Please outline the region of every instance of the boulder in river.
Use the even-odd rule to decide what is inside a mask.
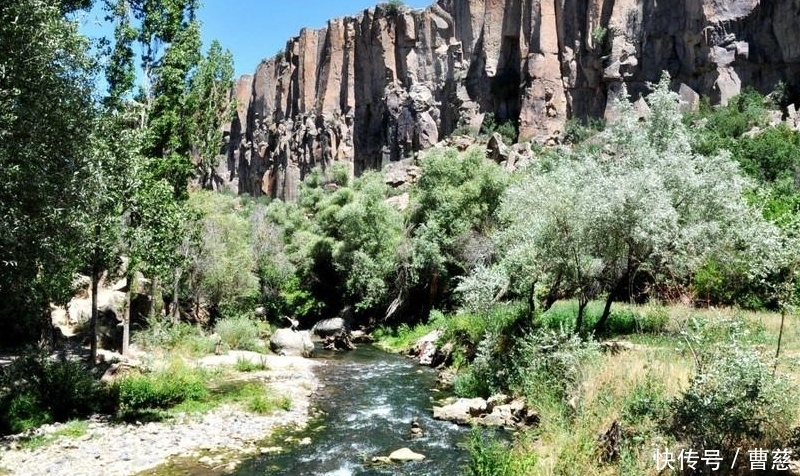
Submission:
[[[335,317],[337,318],[324,319],[317,322],[312,328],[312,332],[313,334],[322,338],[330,337],[340,335],[346,332],[346,323],[344,319],[340,317]]]
[[[277,354],[282,355],[310,357],[313,353],[314,345],[311,339],[308,331],[297,331],[286,328],[275,330],[270,339],[270,349]]]
[[[411,461],[419,461],[425,459],[424,455],[414,452],[408,448],[401,448],[391,453],[388,458],[392,461],[402,462]]]

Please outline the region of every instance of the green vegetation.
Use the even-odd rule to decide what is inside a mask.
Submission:
[[[796,389],[786,376],[772,374],[772,369],[765,357],[754,350],[740,348],[739,343],[734,341],[727,345],[718,345],[711,348],[703,346],[697,361],[698,367],[687,388],[680,397],[672,401],[671,427],[675,435],[699,451],[707,449],[718,449],[728,456],[734,455],[738,447],[770,447],[782,448],[789,440],[797,416]]]
[[[403,323],[393,328],[384,326],[380,327],[373,332],[373,336],[377,341],[377,345],[384,350],[391,352],[400,352],[411,347],[421,338],[434,330],[436,326],[432,323],[424,324],[417,324],[412,327],[407,324]]]
[[[520,454],[507,446],[483,434],[480,430],[474,429],[471,436],[470,443],[471,460],[466,472],[470,476],[509,476],[517,474],[530,474],[535,466],[536,457],[532,454]]]
[[[261,331],[257,322],[249,317],[241,315],[220,320],[215,327],[215,331],[224,345],[230,349],[255,351],[259,349],[259,340],[261,336]]]
[[[401,14],[407,8],[405,4],[402,0],[390,0],[382,5],[386,8],[387,14],[390,18],[395,18]]]
[[[490,136],[496,132],[499,133],[502,138],[504,143],[508,145],[515,143],[518,135],[517,129],[513,121],[508,120],[500,122],[497,120],[494,113],[490,112],[485,115],[481,126],[480,133],[487,136]]]
[[[186,401],[201,400],[207,397],[208,393],[204,384],[205,378],[201,372],[185,368],[181,366],[174,366],[164,370],[147,374],[129,376],[122,379],[116,384],[114,390],[118,395],[120,407],[123,413],[146,409],[162,409],[171,407]]]
[[[607,37],[608,31],[607,27],[599,26],[592,30],[591,35],[593,47],[599,50],[605,49],[604,48]]]
[[[0,376],[0,434],[17,433],[34,428],[46,423],[62,422],[87,416],[99,411],[109,409],[109,393],[86,368],[82,363],[65,360],[50,360],[47,355],[40,352],[29,352],[15,360],[12,364],[2,369]]]
[[[127,418],[144,415],[162,418],[231,401],[259,414],[288,409],[292,403],[255,382],[228,382],[226,376],[181,365],[126,376],[110,387],[99,384],[97,362],[98,286],[104,274],[145,275],[152,309],[146,327],[133,330],[133,341],[149,351],[196,356],[220,349],[259,349],[263,335],[292,316],[306,326],[320,318],[340,315],[375,332],[386,348],[401,349],[435,328],[453,349],[450,359],[457,395],[483,397],[500,391],[524,398],[540,415],[541,425],[506,446],[476,432],[471,443],[471,474],[595,474],[651,472],[652,447],[732,450],[741,447],[789,445],[797,414],[794,368],[786,364],[800,349],[793,313],[798,302],[800,132],[771,123],[769,106],[786,101],[785,87],[768,99],[748,90],[722,107],[701,106],[696,114],[683,116],[666,74],[647,98],[652,114],[642,122],[624,102],[614,123],[568,123],[564,148],[537,148],[530,166],[513,174],[485,159],[485,149],[434,149],[419,156],[420,177],[403,189],[392,189],[380,171],[352,178],[342,164],[306,172],[296,204],[188,190],[191,179],[212,189],[223,124],[232,114],[230,55],[215,41],[202,58],[196,0],[110,1],[104,5],[115,31],[103,48],[93,49],[66,14],[77,2],[10,0],[0,10],[0,219],[0,341],[20,348],[50,334],[49,305],[70,298],[76,273],[90,276],[92,302],[89,366],[33,350],[0,371],[0,433],[22,432],[50,422],[66,422],[99,412]],[[515,124],[486,113],[482,135],[500,134],[508,144],[519,135]],[[608,30],[596,27],[590,35],[599,52],[609,46]],[[397,0],[384,4],[388,17],[397,18],[406,8]],[[266,369],[243,359],[234,368],[241,372]],[[388,200],[407,193],[409,207],[401,210]],[[63,437],[87,431],[80,423],[69,423]],[[625,336],[623,350],[599,339]],[[106,76],[107,92],[92,91],[100,74]],[[707,306],[706,311],[673,305],[678,301]],[[722,304],[760,312],[712,310]],[[123,349],[127,350],[130,321],[125,319]],[[136,286],[129,285],[126,302],[131,305]],[[612,434],[599,446],[598,434]],[[49,436],[28,443],[45,444]]]
[[[254,362],[251,360],[243,358],[238,358],[236,363],[234,367],[236,371],[243,372],[249,372],[269,370],[269,367],[263,359],[259,362]]]
[[[570,474],[578,466],[583,474],[653,474],[653,449],[716,448],[731,457],[736,448],[789,446],[797,422],[797,389],[789,382],[798,377],[789,357],[780,360],[779,372],[773,375],[774,346],[780,326],[780,315],[761,312],[757,314],[730,310],[701,310],[679,306],[620,306],[609,321],[619,330],[614,339],[630,339],[619,349],[571,333],[577,302],[557,302],[546,312],[538,312],[521,333],[517,326],[528,320],[524,304],[518,305],[519,319],[508,318],[498,329],[461,333],[471,318],[458,315],[438,315],[435,321],[446,337],[439,342],[455,342],[460,349],[475,349],[473,356],[453,361],[458,370],[454,391],[467,397],[504,393],[523,397],[539,415],[540,425],[516,435],[511,445],[476,431],[472,438],[469,474],[507,474],[511,475]],[[783,331],[791,337],[786,348],[800,349],[797,322]],[[586,307],[589,321],[600,317],[605,303],[596,300]],[[622,428],[617,438],[601,445],[599,437],[615,424]],[[490,310],[484,315],[490,323],[494,316],[500,317],[509,310]],[[644,326],[629,323],[653,320],[659,325]]]
[[[48,445],[62,437],[72,438],[72,439],[80,437],[87,433],[89,423],[85,420],[73,420],[65,423],[62,427],[51,433],[45,434],[38,434],[34,435],[29,438],[22,440],[21,445],[23,449],[34,450]]]

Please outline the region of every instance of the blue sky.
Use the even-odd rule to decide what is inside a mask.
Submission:
[[[283,49],[288,39],[297,35],[303,27],[318,28],[325,26],[327,19],[355,14],[376,4],[380,0],[205,0],[198,16],[202,23],[203,44],[206,48],[214,38],[219,40],[223,47],[229,49],[233,54],[235,65],[235,76],[253,73],[261,59],[273,56],[279,49]],[[102,22],[102,13],[95,11],[87,14],[83,30],[89,35],[96,35],[104,29],[97,23]],[[423,8],[431,4],[435,0],[404,0],[405,4],[413,8]],[[103,2],[95,0],[98,5]]]

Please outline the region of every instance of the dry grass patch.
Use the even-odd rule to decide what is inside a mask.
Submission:
[[[668,352],[657,348],[640,348],[616,354],[605,354],[588,368],[577,392],[566,406],[560,408],[556,405],[544,406],[542,425],[537,431],[538,439],[520,443],[528,451],[535,451],[539,456],[535,470],[535,475],[562,475],[573,474],[575,468],[581,468],[581,474],[589,475],[632,474],[644,474],[652,464],[650,448],[660,439],[656,415],[640,414],[655,404],[649,399],[659,399],[662,403],[678,395],[685,389],[694,370],[693,360],[673,350]],[[624,444],[619,461],[604,465],[597,464],[602,455],[598,452],[597,437],[609,429],[615,420],[622,424],[623,438],[631,439],[637,444]]]

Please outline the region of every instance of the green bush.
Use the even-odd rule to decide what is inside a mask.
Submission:
[[[485,114],[480,133],[482,134],[490,136],[496,132],[500,134],[505,144],[510,145],[516,142],[518,132],[515,124],[511,121],[498,122],[494,113],[489,113]]]
[[[507,386],[525,395],[529,401],[534,402],[545,397],[565,404],[583,380],[586,366],[597,360],[600,352],[598,344],[592,340],[584,341],[578,335],[562,330],[557,331],[542,329],[529,333],[518,340],[509,358],[508,381]]]
[[[281,410],[287,411],[291,409],[292,402],[290,398],[284,395],[275,395],[273,391],[260,382],[248,382],[244,383],[228,384],[221,389],[221,395],[217,396],[222,401],[227,401],[241,404],[250,412],[262,414],[269,414]]]
[[[30,393],[24,393],[8,397],[2,402],[0,402],[0,409],[2,412],[2,427],[3,433],[18,433],[41,426],[42,425],[53,421],[52,416],[43,403],[36,394]]]
[[[215,324],[215,331],[219,336],[222,343],[231,349],[248,350],[257,350],[260,334],[260,330],[257,321],[244,315],[237,316],[221,319]]]
[[[592,30],[591,35],[594,47],[597,49],[601,49],[603,46],[607,37],[608,29],[602,26],[599,26]]]
[[[685,392],[671,402],[670,427],[674,435],[702,453],[706,449],[720,450],[725,454],[731,455],[739,448],[781,448],[788,444],[797,409],[796,391],[787,378],[773,374],[772,367],[754,351],[733,344],[712,347],[698,356],[699,367]]]
[[[611,310],[607,325],[607,329],[611,334],[658,333],[664,330],[669,320],[669,316],[667,310],[662,307],[643,308],[635,307],[618,307]]]
[[[133,334],[132,340],[142,348],[150,350],[154,349],[169,350],[184,349],[195,355],[201,355],[213,352],[215,343],[199,326],[181,322],[176,323],[170,319],[157,318],[148,321],[148,327]]]
[[[188,401],[198,401],[208,397],[208,392],[204,384],[203,375],[199,372],[180,367],[174,367],[163,371],[149,374],[125,377],[115,384],[121,408],[124,412],[151,409],[164,409]]]
[[[624,422],[631,425],[638,425],[647,420],[658,422],[662,421],[668,413],[668,409],[670,401],[667,397],[667,390],[666,385],[663,381],[659,380],[652,374],[648,373],[642,381],[638,382],[630,394],[626,395],[622,411],[622,417]]]
[[[511,447],[491,437],[476,427],[472,432],[469,444],[470,456],[470,462],[466,472],[470,476],[527,476],[532,474],[536,462],[535,454],[527,454],[522,457],[514,453]]]
[[[401,352],[410,349],[421,338],[435,329],[435,325],[431,323],[425,324],[418,324],[412,327],[404,322],[395,328],[383,326],[375,330],[372,334],[376,341],[376,345],[391,352]]]
[[[405,8],[405,3],[401,0],[390,0],[383,4],[387,12],[387,16],[395,18],[401,14]]]
[[[264,394],[251,397],[247,402],[247,409],[253,413],[264,414],[269,414],[279,410],[287,411],[291,409],[291,400],[285,396],[274,396],[264,393]]]
[[[249,372],[269,370],[269,367],[264,359],[259,362],[254,362],[248,359],[239,357],[234,367],[236,371],[243,372]]]
[[[107,409],[112,405],[107,391],[82,363],[68,360],[51,360],[47,354],[39,351],[28,353],[18,358],[9,366],[2,370],[0,377],[0,432],[5,433],[22,431],[54,421],[61,422],[76,418],[84,417],[101,410]]]
[[[583,120],[576,118],[572,118],[565,123],[564,138],[565,142],[572,144],[580,144],[605,129],[605,121],[601,119],[590,118]]]

